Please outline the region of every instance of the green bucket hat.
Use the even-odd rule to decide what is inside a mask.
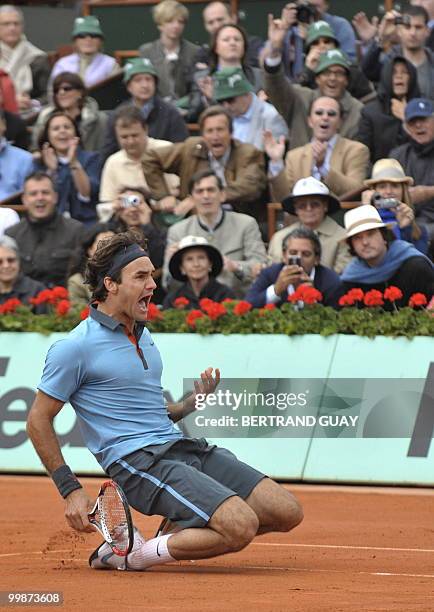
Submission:
[[[219,102],[231,98],[249,93],[253,91],[253,88],[243,72],[241,68],[224,68],[216,73],[214,79],[214,99]]]
[[[100,25],[99,19],[94,16],[87,16],[85,17],[79,17],[75,19],[72,34],[72,39],[82,34],[91,34],[99,36],[104,39],[104,35]]]
[[[325,21],[318,21],[311,24],[307,30],[306,43],[306,50],[310,47],[313,42],[322,37],[332,39],[335,43],[338,48],[340,46],[339,42],[331,26]]]
[[[132,58],[125,64],[124,69],[124,74],[123,81],[126,85],[132,77],[138,74],[148,74],[152,75],[157,79],[158,77],[157,72],[151,61],[147,58]]]
[[[345,68],[349,75],[350,69],[349,63],[346,57],[339,49],[333,49],[321,54],[318,65],[315,71],[316,76],[321,73],[327,69],[332,66],[337,65],[341,66]]]

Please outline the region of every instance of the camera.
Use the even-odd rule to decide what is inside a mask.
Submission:
[[[300,267],[301,267],[301,257],[297,256],[289,256],[288,259],[288,265],[296,265]]]
[[[136,207],[140,205],[141,201],[140,197],[135,195],[127,195],[125,196],[121,196],[120,201],[121,199],[121,206],[124,208]]]
[[[400,204],[399,200],[392,198],[384,198],[378,193],[374,193],[371,199],[371,204],[378,209],[390,209],[395,208]]]
[[[406,15],[400,15],[396,17],[395,18],[394,23],[395,25],[399,25],[410,26],[411,22],[411,20],[410,15]]]
[[[316,15],[316,7],[309,2],[304,1],[300,2],[296,9],[297,21],[303,23],[310,24],[314,19]]]

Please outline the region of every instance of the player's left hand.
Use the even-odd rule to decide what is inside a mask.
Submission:
[[[194,385],[195,391],[194,395],[199,394],[203,394],[207,395],[213,393],[220,381],[220,371],[217,367],[215,370],[215,376],[213,376],[213,368],[209,366],[206,370],[201,373],[201,381],[194,381]]]

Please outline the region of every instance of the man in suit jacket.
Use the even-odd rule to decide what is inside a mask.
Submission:
[[[370,154],[366,146],[358,142],[342,137],[338,133],[341,125],[342,111],[340,104],[336,99],[324,96],[313,101],[309,114],[308,121],[313,133],[311,142],[288,152],[284,169],[282,158],[284,151],[283,143],[275,141],[268,132],[265,137],[265,150],[270,157],[271,163],[269,168],[271,176],[270,181],[273,197],[277,201],[282,201],[291,191],[296,181],[301,178],[312,176],[323,182],[334,193],[339,196],[347,192],[362,186],[363,182],[367,175]]]
[[[319,264],[321,256],[321,245],[317,236],[312,230],[302,227],[295,230],[288,235],[283,242],[282,263],[277,263],[263,269],[247,293],[245,299],[257,309],[271,303],[280,306],[288,300],[288,296],[295,292],[299,285],[306,284],[313,286],[323,294],[323,305],[337,307],[339,298],[342,294],[340,277],[332,270]]]
[[[214,81],[214,99],[228,110],[233,120],[233,137],[242,142],[249,143],[261,150],[263,149],[263,130],[269,130],[278,141],[282,135],[286,140],[288,136],[288,128],[283,118],[272,105],[258,98],[253,91],[253,87],[246,77],[241,68],[224,68],[216,73]]]
[[[232,139],[232,118],[222,106],[211,106],[202,113],[199,122],[201,137],[189,137],[185,142],[148,152],[145,156],[143,166],[149,187],[154,199],[159,200],[156,210],[171,211],[177,206],[175,198],[169,195],[168,187],[164,179],[163,173],[174,173],[180,176],[180,196],[185,206],[182,212],[186,213],[194,204],[189,194],[189,183],[192,175],[201,170],[212,169],[219,177],[225,187],[226,201],[238,212],[244,212],[253,216],[259,212],[261,197],[266,185],[265,162],[263,153],[251,145]]]

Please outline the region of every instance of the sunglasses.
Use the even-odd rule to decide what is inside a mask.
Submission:
[[[314,202],[295,202],[293,207],[297,210],[306,210],[307,208],[316,209],[320,208],[322,206],[322,202],[316,201],[312,201]]]
[[[6,264],[4,263],[11,264],[17,262],[17,258],[13,257],[8,257],[4,258],[0,258],[0,265]]]
[[[71,85],[62,85],[58,87],[53,89],[54,93],[56,94],[60,92],[64,92],[66,93],[77,89],[77,88]]]
[[[320,116],[326,115],[329,117],[336,117],[338,114],[339,113],[335,110],[328,110],[318,109],[314,111],[314,113],[315,115]]]
[[[87,33],[83,33],[81,34],[77,34],[75,37],[75,38],[82,39],[89,37],[93,39],[100,38],[101,38],[100,35],[96,34]]]

